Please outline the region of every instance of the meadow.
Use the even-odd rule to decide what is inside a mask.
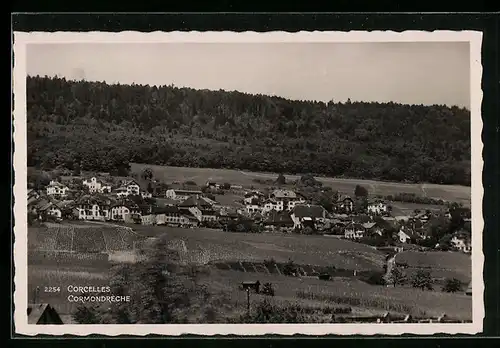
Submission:
[[[470,205],[471,195],[471,188],[466,186],[452,185],[424,184],[413,184],[386,182],[370,180],[336,178],[322,177],[317,177],[323,184],[329,186],[343,194],[353,194],[356,185],[361,185],[367,188],[370,195],[381,195],[386,196],[404,192],[449,201],[461,202],[465,205]],[[268,180],[275,180],[278,175],[273,173],[261,173],[228,169],[192,168],[182,167],[160,166],[131,163],[131,171],[139,175],[145,167],[151,168],[155,177],[168,183],[176,181],[181,182],[190,180],[196,182],[200,185],[205,184],[208,180],[220,183],[227,182],[231,184],[247,187],[256,187],[261,186],[253,180],[255,179]],[[287,181],[294,181],[301,177],[297,175],[285,175]]]
[[[470,255],[465,254],[458,252],[453,252],[431,251],[427,252],[405,251],[396,255],[396,262],[400,264],[405,264],[409,267],[405,271],[410,276],[420,269],[431,271],[433,278],[440,280],[447,278],[458,278],[462,283],[466,284],[471,281],[472,271],[472,264]]]
[[[211,270],[205,279],[200,279],[214,292],[224,292],[236,306],[246,307],[246,292],[238,290],[238,285],[244,281],[254,281],[259,280],[261,284],[268,282],[272,283],[275,293],[274,301],[282,301],[304,304],[319,308],[327,306],[351,306],[353,315],[370,315],[388,312],[395,314],[410,314],[416,317],[437,317],[444,313],[451,318],[462,320],[471,320],[472,314],[472,304],[471,297],[461,293],[448,293],[433,291],[426,291],[405,287],[396,287],[374,286],[355,279],[337,278],[331,281],[323,281],[316,278],[296,278],[273,274],[259,274],[231,271]],[[259,301],[263,296],[252,294],[252,301]]]

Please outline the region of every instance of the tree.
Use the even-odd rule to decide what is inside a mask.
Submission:
[[[280,185],[285,185],[286,183],[286,179],[284,175],[280,173],[277,178],[276,181],[277,184]]]
[[[461,281],[455,278],[447,278],[445,281],[445,285],[443,286],[442,291],[452,293],[460,291],[460,290],[462,286]]]
[[[414,288],[418,288],[422,290],[432,290],[433,288],[433,280],[430,271],[422,270],[418,270],[412,279],[412,285]]]
[[[226,168],[241,170],[304,174],[304,168],[315,175],[342,176],[357,178],[470,185],[470,110],[455,107],[412,105],[367,102],[329,103],[290,100],[272,96],[243,94],[236,92],[198,90],[161,85],[153,91],[150,86],[132,85],[111,85],[100,82],[74,81],[48,77],[28,76],[26,80],[27,98],[27,163],[38,168],[75,167],[78,162],[84,170],[103,171],[125,176],[130,171],[130,162],[183,167]],[[407,125],[417,122],[417,130]]]
[[[102,319],[102,317],[101,313],[97,310],[95,306],[88,306],[82,305],[80,304],[77,308],[75,312],[72,316],[75,321],[80,324],[100,324]]]
[[[364,197],[364,198],[368,197],[368,190],[364,187],[360,185],[356,185],[354,193],[355,197]]]
[[[444,251],[446,251],[450,250],[452,246],[451,243],[452,236],[449,234],[445,234],[439,241],[439,248]]]
[[[141,175],[144,180],[152,180],[153,176],[153,172],[151,168],[147,167],[145,168],[144,168]]]
[[[400,267],[394,266],[391,271],[389,275],[389,280],[391,284],[395,287],[399,285],[403,285],[406,282],[407,278],[406,274],[404,273]]]

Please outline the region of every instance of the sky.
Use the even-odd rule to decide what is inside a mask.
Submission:
[[[127,84],[171,85],[201,89],[237,91],[249,93],[274,95],[297,100],[336,101],[360,101],[397,102],[407,104],[442,104],[470,108],[470,60],[468,42],[429,42],[395,43],[155,43],[113,43],[29,44],[27,54],[27,71],[29,75],[52,76]]]

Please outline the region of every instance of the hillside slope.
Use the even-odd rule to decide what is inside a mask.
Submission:
[[[109,85],[101,82],[69,81],[59,78],[27,77],[28,166],[51,167],[61,165],[69,168],[80,167],[85,169],[124,172],[130,162],[164,165],[218,168],[236,168],[255,171],[298,173],[308,172],[322,175],[402,181],[470,185],[470,112],[456,107],[436,106],[403,105],[392,103],[331,103],[286,100],[282,98],[233,92],[198,90],[168,86],[156,87],[136,85]]]

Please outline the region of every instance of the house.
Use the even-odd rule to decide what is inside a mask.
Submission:
[[[257,213],[257,212],[261,212],[263,211],[263,207],[260,207],[262,206],[255,204],[251,204],[253,205],[246,205],[245,209],[247,214],[251,215]]]
[[[459,232],[454,235],[453,236],[451,240],[451,245],[456,249],[462,252],[466,253],[470,253],[472,249],[471,244],[470,236],[468,236],[464,231],[463,233]]]
[[[29,204],[30,199],[35,200],[39,198],[40,196],[40,195],[36,190],[32,189],[28,189],[27,194],[28,202]]]
[[[384,200],[378,199],[370,201],[369,201],[367,206],[367,210],[369,214],[378,215],[382,215],[388,213],[389,209],[387,204]]]
[[[207,181],[206,184],[206,188],[213,190],[217,190],[220,189],[220,185],[215,182],[211,181]]]
[[[263,204],[262,212],[266,213],[272,211],[272,210],[279,211],[283,211],[284,209],[283,201],[277,201],[273,199],[268,199],[264,201]]]
[[[88,187],[89,193],[110,193],[112,188],[111,189],[111,185],[99,180],[95,177],[83,181],[82,184],[87,187]]]
[[[200,223],[203,219],[203,211],[207,212],[213,210],[210,204],[198,196],[191,196],[179,204],[178,203],[178,208],[184,215],[188,211],[188,215],[192,215],[196,217]]]
[[[365,230],[365,233],[373,236],[374,235],[382,236],[383,234],[383,229],[378,223],[374,222],[366,222],[361,224]]]
[[[296,205],[300,204],[304,204],[306,201],[304,197],[291,190],[277,189],[272,192],[269,197],[272,200],[278,203],[278,206],[283,210],[291,211]]]
[[[206,209],[206,208],[204,209],[200,209],[201,213],[201,220],[202,222],[217,221],[218,217],[218,215],[216,211],[210,208]]]
[[[61,318],[58,313],[50,304],[45,303],[43,304],[28,304],[27,312],[28,318],[28,324],[33,325],[46,325],[63,324]]]
[[[110,214],[110,219],[116,221],[125,221],[127,220],[127,216],[131,214],[139,214],[140,212],[138,205],[130,201],[124,201],[126,200],[119,202],[112,205],[111,208]]]
[[[156,225],[156,215],[152,214],[141,214],[141,224],[144,225]]]
[[[339,196],[337,201],[336,204],[336,211],[342,213],[351,213],[354,209],[354,202],[351,197],[347,196]]]
[[[366,231],[365,227],[361,224],[352,222],[345,227],[344,232],[344,236],[346,239],[357,240],[363,238],[365,235]]]
[[[244,198],[243,200],[245,205],[257,205],[261,203],[262,201],[263,195],[259,193],[254,191],[255,192],[251,192],[245,193]]]
[[[196,186],[186,186],[172,185],[166,192],[165,197],[171,199],[179,201],[184,201],[191,197],[196,196],[200,196],[202,195],[202,191]]]
[[[140,195],[140,185],[134,180],[130,180],[123,182],[122,187],[126,188],[128,195]]]
[[[410,243],[416,238],[415,234],[408,229],[402,228],[398,231],[397,235],[398,241],[401,243]]]
[[[317,205],[295,205],[291,212],[290,216],[294,223],[294,228],[301,228],[306,226],[304,225],[311,225],[316,228],[318,223],[324,223],[327,218],[327,213],[325,209],[321,206]]]
[[[163,207],[155,208],[156,220],[156,225],[161,225],[180,226],[182,223],[182,213],[177,207],[173,206],[167,206]]]
[[[272,230],[286,230],[291,231],[294,227],[295,224],[291,217],[289,212],[285,211],[277,211],[273,210],[268,213],[267,217],[264,221],[264,225],[268,228]]]
[[[48,196],[61,197],[62,197],[66,196],[69,189],[67,186],[60,183],[56,181],[50,181],[49,185],[47,186],[46,191]]]
[[[112,213],[112,206],[113,202],[108,198],[104,196],[84,195],[76,202],[75,207],[78,211],[78,219],[83,220],[87,220],[106,221],[111,219]]]
[[[143,199],[150,198],[152,198],[153,194],[152,196],[152,193],[145,191],[141,191],[140,194]]]

